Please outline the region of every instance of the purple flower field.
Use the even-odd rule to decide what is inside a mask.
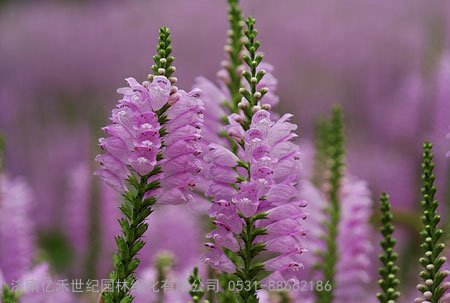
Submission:
[[[2,0],[0,4],[0,292],[1,303],[189,303],[391,303],[398,302],[437,303],[450,302],[450,249],[450,94],[450,2],[434,0],[345,0],[339,1],[311,0],[170,0],[102,1],[62,0],[20,1]]]

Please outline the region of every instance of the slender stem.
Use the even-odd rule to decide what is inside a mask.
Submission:
[[[147,176],[144,176],[139,179],[135,176],[131,176],[128,181],[129,185],[129,190],[123,194],[123,200],[120,209],[124,216],[119,221],[123,234],[116,237],[116,242],[118,250],[113,257],[113,270],[110,274],[110,278],[113,284],[111,290],[103,292],[103,301],[106,303],[127,303],[132,302],[132,297],[129,290],[136,280],[135,271],[140,263],[138,256],[138,252],[142,249],[145,243],[142,239],[143,235],[148,228],[148,225],[145,220],[153,211],[152,207],[156,200],[152,197],[144,199],[146,192],[160,186],[158,182],[147,183],[150,175],[154,175],[160,171],[159,166]]]
[[[257,86],[265,75],[265,70],[256,71],[263,58],[263,55],[257,52],[260,46],[260,41],[256,39],[257,35],[257,31],[254,26],[256,21],[253,17],[248,17],[245,21],[247,27],[244,31],[245,36],[248,40],[243,44],[248,52],[249,53],[242,56],[242,58],[248,67],[248,70],[243,71],[242,75],[249,84],[250,90],[243,87],[239,90],[242,96],[247,100],[249,104],[241,106],[241,108],[247,119],[243,125],[244,129],[248,129],[252,119],[254,107],[258,105],[259,100],[268,92],[268,88],[265,87],[258,90]]]
[[[434,168],[432,149],[432,144],[426,141],[423,146],[423,158],[422,167],[423,171],[422,178],[422,188],[421,190],[423,198],[421,202],[423,213],[422,219],[423,227],[421,234],[423,241],[421,246],[424,250],[424,256],[418,260],[424,268],[420,275],[424,282],[418,285],[418,289],[422,292],[423,297],[428,301],[432,303],[438,303],[442,297],[446,290],[442,285],[444,278],[448,275],[448,271],[440,271],[442,265],[446,262],[446,258],[440,256],[445,247],[441,239],[443,232],[444,231],[437,226],[440,221],[440,216],[437,212],[438,202],[435,198],[436,189],[434,182],[436,177],[433,172]]]
[[[338,226],[340,219],[340,213],[339,198],[341,186],[341,182],[345,165],[344,160],[344,137],[342,111],[339,106],[335,106],[332,111],[332,117],[330,123],[329,144],[329,148],[327,153],[329,157],[329,177],[327,181],[329,188],[328,192],[329,206],[326,210],[329,215],[329,221],[326,225],[327,231],[327,235],[325,241],[326,249],[323,255],[323,265],[317,265],[323,270],[323,275],[324,283],[331,285],[331,291],[316,291],[317,303],[331,303],[334,298],[335,279],[336,265],[339,257],[337,244]]]
[[[193,301],[193,303],[200,303],[205,294],[205,292],[202,288],[201,286],[202,282],[200,275],[199,277],[198,269],[199,268],[195,267],[192,274],[189,277],[189,282],[191,286],[189,293]]]
[[[399,269],[395,262],[398,257],[397,253],[393,250],[397,240],[393,237],[394,227],[392,223],[393,216],[391,210],[391,205],[389,201],[389,197],[386,193],[382,193],[380,200],[381,219],[382,226],[380,230],[383,237],[381,241],[381,246],[383,250],[382,254],[380,256],[380,260],[382,264],[379,270],[380,278],[378,282],[381,289],[381,292],[377,294],[378,300],[382,303],[394,303],[399,298],[400,294],[397,288],[399,284],[399,279],[396,277]]]
[[[229,78],[227,85],[231,98],[231,107],[232,112],[236,113],[239,111],[238,104],[241,100],[241,96],[240,92],[242,75],[240,72],[240,68],[242,64],[242,55],[243,45],[242,41],[243,33],[243,20],[238,0],[228,0],[229,6],[228,15],[230,27],[229,34],[229,39],[226,48],[229,57],[229,61],[226,67]]]

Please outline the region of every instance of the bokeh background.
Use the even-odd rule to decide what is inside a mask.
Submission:
[[[117,230],[115,219],[117,204],[115,194],[92,175],[95,165],[92,160],[98,151],[97,138],[119,96],[115,92],[129,75],[143,80],[150,69],[159,26],[166,25],[172,29],[175,60],[180,87],[190,89],[196,77],[202,75],[214,81],[222,59],[227,27],[226,0],[46,1],[15,1],[0,1],[0,129],[6,140],[4,169],[11,177],[22,176],[30,193],[30,207],[33,235],[31,243],[38,259],[50,260],[51,268],[62,275],[104,276],[110,265],[110,252],[114,247],[112,236]],[[311,147],[316,119],[328,113],[331,104],[342,103],[345,115],[349,171],[368,181],[375,198],[382,190],[390,193],[408,246],[417,241],[418,222],[421,143],[426,138],[434,142],[439,187],[438,196],[444,205],[450,203],[449,159],[445,156],[450,147],[448,137],[450,121],[450,2],[435,0],[344,0],[338,1],[314,0],[242,0],[244,14],[256,17],[265,60],[275,66],[274,74],[279,79],[277,93],[282,98],[277,110],[295,114],[295,120],[300,126],[300,141],[306,154]],[[158,250],[170,250],[176,254],[189,252],[175,264],[180,272],[186,271],[197,261],[203,234],[196,217],[201,216],[196,208],[188,212],[167,208],[167,219],[154,221],[152,231],[156,245],[147,249],[144,265],[149,266]],[[181,229],[190,231],[182,243],[171,236]]]

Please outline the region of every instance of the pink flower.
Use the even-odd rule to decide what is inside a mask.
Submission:
[[[211,250],[203,256],[202,259],[205,263],[211,266],[212,268],[229,273],[231,273],[235,272],[235,266],[232,262],[225,254],[222,249],[211,243],[206,243],[205,245]]]
[[[366,182],[354,177],[348,177],[343,179],[340,197],[340,222],[338,228],[337,246],[339,259],[336,265],[336,273],[335,302],[366,302],[365,298],[370,294],[367,289],[370,278],[371,262],[373,247],[371,243],[373,232],[369,222],[371,214],[372,202]],[[325,234],[324,224],[328,219],[325,209],[327,205],[327,200],[324,194],[310,182],[305,180],[300,188],[298,196],[309,201],[307,210],[309,214],[308,220],[310,230],[304,242],[311,251],[311,256],[304,262],[305,270],[301,275],[301,280],[320,280],[323,278],[318,276],[313,266],[321,261],[316,253],[327,248],[323,240]],[[313,294],[298,292],[299,298],[309,297]]]
[[[266,269],[272,273],[265,282],[273,279],[291,280],[303,266],[299,261],[299,257],[306,249],[303,244],[303,237],[307,231],[303,224],[306,214],[302,209],[306,206],[306,202],[302,200],[295,200],[299,156],[298,147],[290,141],[297,136],[293,132],[297,126],[289,122],[290,115],[286,115],[275,121],[271,121],[271,114],[265,110],[259,110],[254,115],[249,128],[246,132],[239,122],[239,115],[233,115],[229,117],[230,124],[228,130],[233,129],[234,133],[244,140],[236,155],[225,147],[214,143],[209,145],[204,158],[211,171],[209,178],[211,182],[208,193],[213,197],[213,202],[209,214],[217,228],[206,236],[213,239],[215,244],[208,244],[211,248],[210,252],[215,258],[208,257],[208,263],[218,267],[216,263],[211,261],[225,257],[220,247],[226,248],[232,251],[238,251],[242,243],[235,238],[241,232],[245,222],[241,217],[249,218],[261,213],[266,214],[265,218],[257,221],[256,227],[261,227],[265,229],[266,234],[256,238],[254,244],[263,242],[266,250],[278,254],[275,258],[265,263]],[[228,171],[232,177],[228,179],[224,177]]]
[[[161,141],[159,133],[160,127],[157,115],[153,112],[153,108],[159,108],[162,103],[161,98],[166,95],[165,103],[167,103],[170,91],[170,82],[163,76],[154,77],[152,84],[146,87],[140,84],[133,78],[127,78],[129,87],[118,89],[119,93],[123,94],[123,99],[119,101],[117,108],[112,111],[111,121],[114,122],[102,129],[108,134],[108,138],[100,138],[99,142],[101,147],[106,153],[97,156],[96,160],[102,167],[95,173],[102,177],[104,181],[120,191],[126,190],[125,180],[130,173],[129,167],[141,175],[145,175],[152,171],[156,164],[156,157],[161,147]]]
[[[182,90],[171,94],[171,87],[170,82],[165,76],[155,76],[150,84],[147,80],[142,85],[133,78],[127,78],[129,86],[118,90],[123,96],[116,109],[112,111],[111,124],[103,128],[109,137],[99,139],[100,145],[105,152],[97,156],[95,160],[103,166],[95,173],[102,177],[104,181],[120,191],[126,190],[125,181],[132,171],[142,176],[149,174],[159,164],[161,168],[161,173],[149,178],[149,183],[158,179],[160,186],[156,189],[146,193],[157,198],[159,204],[177,204],[192,201],[192,196],[188,193],[188,189],[196,185],[201,166],[197,158],[202,151],[198,142],[201,138],[201,130],[203,123],[203,103],[200,98],[201,94],[198,89],[188,93]],[[165,105],[169,105],[163,115],[166,123],[160,125],[157,111],[162,109]],[[158,161],[158,153],[163,159]]]
[[[372,202],[367,183],[354,177],[350,177],[348,180],[344,180],[341,196],[341,218],[339,228],[338,239],[337,239],[340,258],[336,270],[336,302],[347,302],[350,300],[357,300],[365,298],[368,294],[367,290],[368,284],[371,280],[369,272],[371,265],[371,254],[373,250],[372,238],[373,231],[369,222],[371,214]]]

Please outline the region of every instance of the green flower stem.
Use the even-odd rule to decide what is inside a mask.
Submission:
[[[425,252],[424,256],[419,259],[420,264],[425,268],[419,273],[424,282],[419,284],[418,288],[422,293],[423,297],[428,301],[432,303],[438,303],[442,297],[446,290],[442,286],[442,282],[449,272],[440,270],[442,266],[446,261],[446,258],[440,256],[445,247],[441,239],[444,230],[437,227],[440,221],[440,216],[437,212],[438,202],[435,198],[436,188],[434,184],[435,178],[433,171],[434,167],[432,149],[432,144],[426,141],[423,146],[423,158],[422,167],[423,171],[422,178],[422,186],[421,190],[423,198],[420,204],[422,208],[423,212],[422,220],[423,224],[423,229],[421,233],[423,241],[421,245]]]
[[[227,85],[231,98],[231,104],[230,109],[235,113],[239,112],[238,104],[241,100],[241,96],[240,92],[242,75],[240,72],[240,68],[242,65],[242,58],[241,54],[243,47],[242,39],[243,35],[243,20],[241,11],[238,0],[228,0],[229,6],[228,15],[230,27],[228,35],[228,42],[226,49],[229,59],[229,63],[225,66],[229,76],[229,81]]]
[[[322,253],[323,259],[322,265],[318,264],[318,268],[322,269],[324,282],[328,282],[331,287],[331,291],[316,291],[317,303],[331,303],[334,298],[335,279],[336,265],[339,257],[337,244],[338,226],[340,218],[340,213],[339,198],[343,173],[345,167],[344,158],[345,154],[344,149],[344,128],[341,106],[335,106],[332,110],[332,115],[329,126],[328,145],[327,155],[329,156],[329,176],[327,181],[329,188],[327,193],[329,202],[329,206],[326,210],[329,215],[329,221],[326,225],[327,232],[325,240],[326,250]]]
[[[254,243],[254,241],[258,235],[262,235],[266,234],[265,228],[255,228],[255,222],[265,218],[267,216],[263,213],[248,218],[241,216],[245,221],[244,229],[240,236],[241,239],[244,244],[238,253],[242,260],[242,267],[236,272],[236,276],[244,282],[243,289],[238,293],[243,303],[254,303],[258,302],[256,295],[256,291],[260,289],[260,276],[264,269],[263,263],[254,262],[254,258],[261,253],[265,248],[263,243]]]
[[[110,274],[110,278],[113,283],[112,288],[103,292],[103,303],[131,303],[133,299],[130,293],[131,286],[136,282],[135,271],[140,263],[138,256],[138,252],[142,249],[145,243],[142,239],[143,235],[148,228],[148,224],[144,221],[153,211],[152,206],[157,201],[153,197],[144,199],[145,193],[150,190],[155,189],[159,186],[159,181],[148,183],[148,177],[157,174],[160,170],[158,167],[147,176],[139,178],[133,175],[129,177],[128,182],[129,183],[128,190],[123,195],[123,201],[120,207],[121,212],[125,216],[118,220],[122,229],[122,234],[116,237],[117,251],[113,257],[113,270]]]
[[[393,215],[391,211],[391,205],[389,201],[389,197],[386,193],[382,193],[380,200],[380,205],[381,215],[380,219],[382,225],[380,230],[383,237],[381,244],[383,251],[379,258],[382,264],[379,270],[380,278],[378,282],[381,289],[381,292],[376,295],[380,303],[394,303],[399,298],[400,294],[398,290],[399,280],[397,276],[399,269],[395,263],[399,255],[393,250],[397,240],[393,237],[394,227],[392,223]]]
[[[255,223],[259,220],[266,218],[266,214],[262,213],[248,218],[240,214],[241,218],[245,221],[242,232],[239,236],[242,244],[238,255],[241,262],[236,262],[237,271],[235,275],[243,284],[242,290],[239,291],[239,300],[244,303],[257,303],[256,291],[260,288],[260,277],[264,269],[263,264],[254,261],[255,257],[259,255],[265,248],[263,243],[253,243],[258,235],[264,235],[266,232],[264,228],[257,228]],[[256,72],[258,66],[262,60],[263,56],[257,53],[260,43],[256,38],[257,32],[254,27],[255,23],[255,19],[250,17],[245,21],[247,28],[243,31],[247,39],[244,45],[249,54],[242,56],[242,60],[247,64],[248,69],[241,74],[249,84],[249,90],[243,87],[239,88],[239,101],[242,95],[247,101],[247,105],[240,102],[238,105],[245,115],[246,120],[242,121],[242,125],[245,130],[249,129],[254,110],[262,96],[269,91],[265,88],[258,91],[256,87],[266,73],[263,71]],[[251,175],[250,162],[239,161],[238,165],[242,167],[246,168],[248,174],[247,181],[251,181]],[[230,1],[232,11],[233,5],[237,5],[237,1]],[[237,258],[230,258],[234,260]]]
[[[17,292],[12,291],[7,285],[3,285],[3,290],[1,294],[1,302],[4,303],[19,303],[19,296],[17,293]]]
[[[155,266],[157,270],[157,275],[158,291],[156,303],[164,303],[165,301],[164,283],[167,281],[168,273],[171,268],[172,267],[174,262],[174,258],[173,255],[169,252],[162,252],[157,255],[155,259]]]
[[[201,285],[202,283],[200,275],[199,277],[198,269],[199,268],[195,267],[192,274],[189,277],[189,282],[191,286],[189,293],[192,299],[192,303],[201,303],[203,298],[205,294],[205,292]]]
[[[158,174],[161,172],[161,168],[158,164],[150,173],[144,176],[131,175],[128,179],[128,189],[123,195],[123,201],[120,207],[123,217],[119,221],[123,235],[116,236],[117,251],[113,257],[113,270],[110,274],[110,278],[113,283],[112,289],[106,290],[102,293],[102,298],[104,303],[128,303],[132,302],[133,298],[130,294],[130,289],[136,280],[135,273],[140,261],[137,255],[143,247],[145,243],[142,239],[143,235],[148,228],[146,221],[147,217],[153,212],[152,206],[157,202],[154,197],[145,198],[146,192],[159,188],[159,181],[153,181],[148,183],[149,178]],[[153,58],[155,63],[151,68],[155,75],[163,75],[167,77],[172,84],[176,82],[176,78],[170,76],[176,71],[175,67],[171,65],[175,58],[171,54],[172,50],[171,46],[170,31],[167,27],[161,27],[159,33],[159,37],[157,49],[157,54]],[[157,112],[158,119],[162,127],[167,120],[166,111],[170,107],[167,103],[162,109]],[[162,138],[166,133],[164,127],[161,128],[160,135]],[[158,162],[163,158],[160,152],[157,157]],[[153,75],[149,75],[149,80],[152,80]]]
[[[252,119],[254,107],[258,105],[259,100],[268,92],[268,88],[266,87],[257,90],[257,84],[261,81],[265,74],[264,69],[257,72],[257,68],[263,59],[263,55],[257,52],[260,46],[260,41],[256,39],[257,35],[257,31],[254,26],[256,21],[253,17],[248,17],[245,21],[247,28],[243,31],[247,40],[244,44],[246,51],[247,49],[248,54],[243,55],[242,58],[247,65],[249,69],[242,72],[242,75],[249,85],[250,89],[249,90],[243,87],[239,90],[242,96],[247,100],[249,104],[242,104],[240,107],[247,119],[243,125],[244,129],[248,129]]]

